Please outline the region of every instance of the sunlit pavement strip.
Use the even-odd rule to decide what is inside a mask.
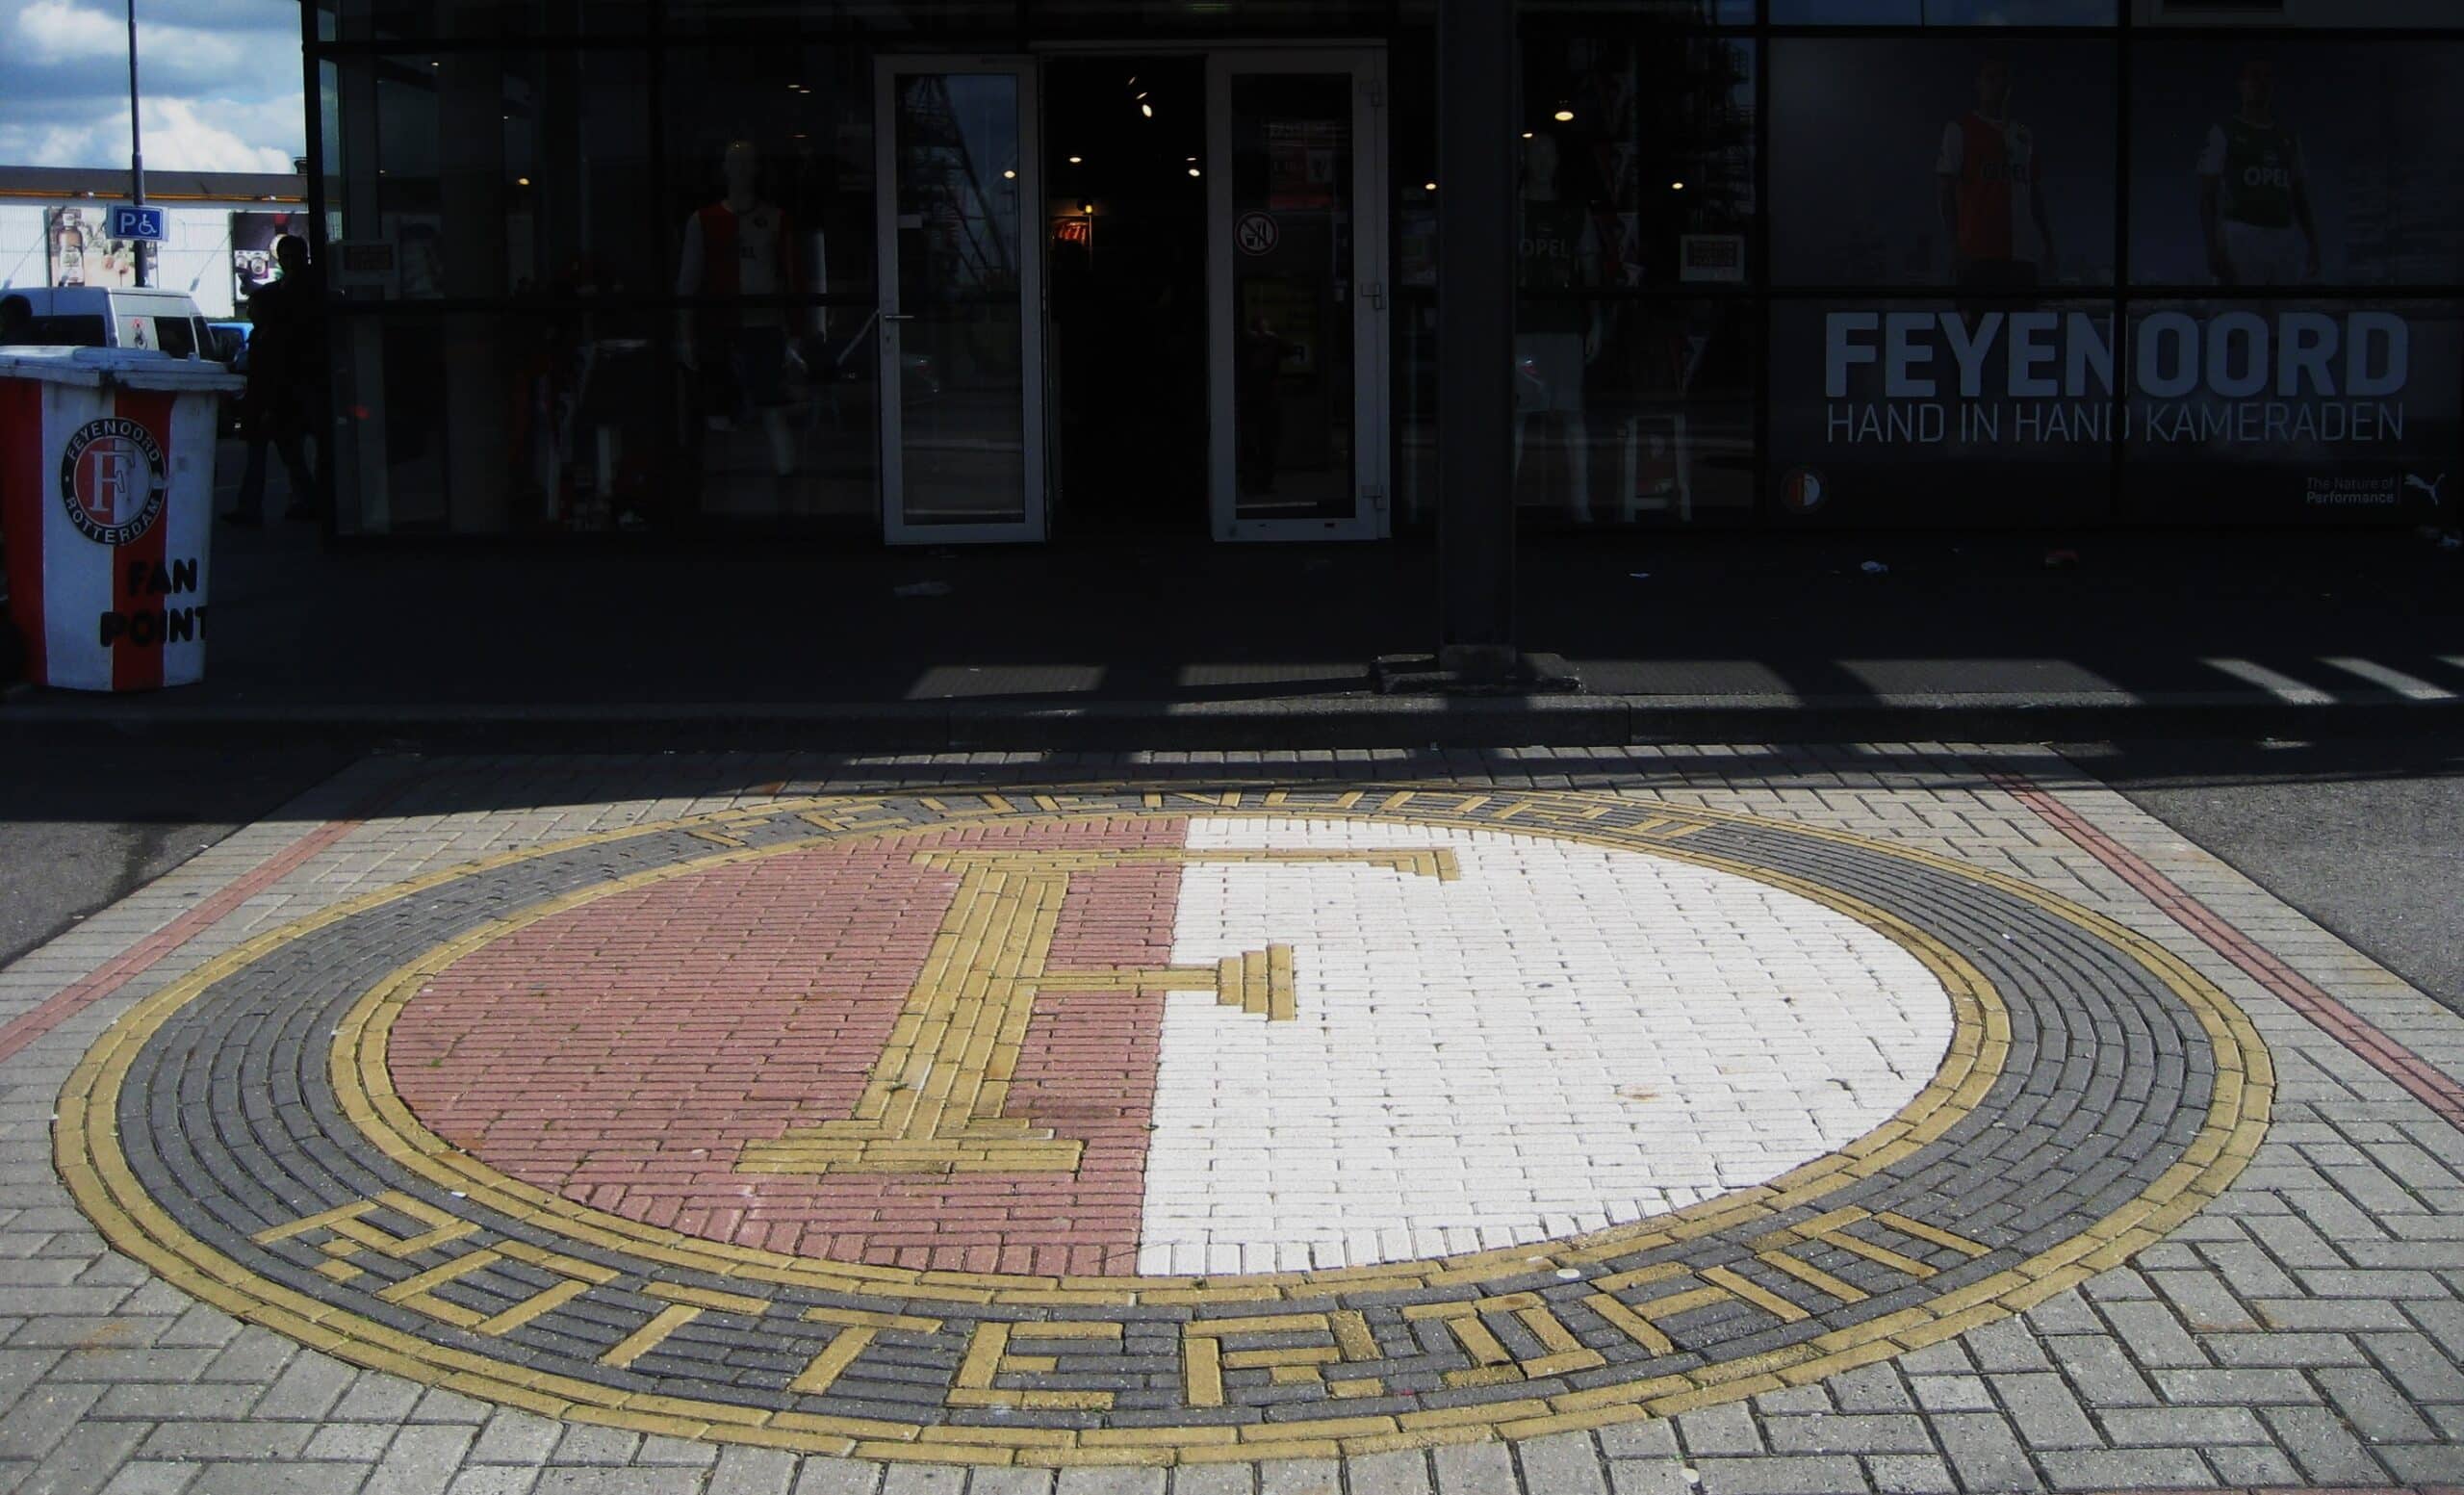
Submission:
[[[0,974],[0,1486],[41,1490],[587,1491],[1783,1491],[2433,1484],[2464,1482],[2464,1143],[2451,1126],[2464,1023],[2047,754],[1871,748],[1163,758],[366,762]]]

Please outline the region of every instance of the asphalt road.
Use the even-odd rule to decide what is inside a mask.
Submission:
[[[349,760],[349,755],[330,748],[199,752],[174,738],[109,744],[36,745],[18,738],[0,742],[0,964],[5,964],[168,870],[243,826],[264,817]]]
[[[2314,920],[2451,1008],[2464,1013],[2464,741],[2403,740],[2289,743],[2175,741],[2065,747],[2076,761],[2190,839],[2226,862]]]

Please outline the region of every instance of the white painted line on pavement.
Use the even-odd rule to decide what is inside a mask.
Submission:
[[[2252,662],[2235,658],[2207,658],[2200,661],[2205,665],[2266,690],[2288,704],[2310,705],[2332,704],[2333,698],[2330,693]]]
[[[2330,657],[2323,660],[2326,664],[2384,686],[2410,699],[2426,701],[2449,701],[2457,699],[2456,692],[2371,660],[2354,657]]]

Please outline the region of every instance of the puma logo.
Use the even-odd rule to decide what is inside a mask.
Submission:
[[[2426,494],[2433,504],[2442,503],[2441,490],[2449,475],[2442,474],[2435,479],[2426,481],[2417,475],[2407,474],[2403,484],[2408,488],[2417,489]]]

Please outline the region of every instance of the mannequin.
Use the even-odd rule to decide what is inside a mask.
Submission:
[[[795,475],[796,444],[787,417],[789,374],[802,373],[801,358],[788,335],[789,313],[777,305],[741,308],[688,310],[679,313],[677,345],[680,363],[715,392],[726,391],[711,423],[725,428],[756,412],[768,439],[774,476],[783,484]],[[800,291],[797,257],[785,214],[757,194],[758,152],[750,141],[735,141],[727,145],[721,162],[726,188],[723,197],[699,209],[686,223],[676,290],[680,296],[765,296]]]
[[[1584,368],[1599,352],[1602,333],[1599,307],[1569,299],[1527,300],[1521,310],[1516,340],[1518,404],[1514,445],[1515,464],[1519,474],[1528,416],[1551,414],[1560,421],[1569,452],[1568,513],[1578,524],[1590,520],[1589,457],[1583,400]],[[1519,285],[1524,292],[1561,292],[1598,285],[1598,236],[1585,203],[1561,198],[1557,190],[1558,144],[1551,134],[1537,132],[1526,144],[1518,243]]]

